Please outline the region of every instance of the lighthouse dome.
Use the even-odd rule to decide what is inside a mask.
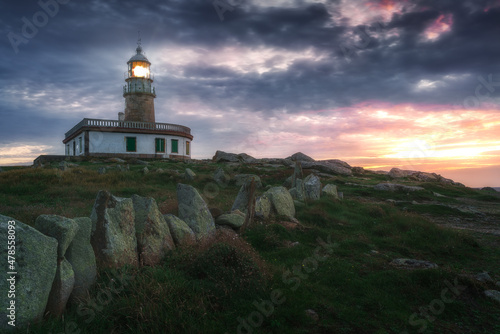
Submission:
[[[137,52],[137,54],[136,54],[129,59],[128,63],[133,62],[142,61],[146,62],[150,64],[149,60],[146,57],[143,53],[142,49],[143,48],[139,45],[136,50]]]

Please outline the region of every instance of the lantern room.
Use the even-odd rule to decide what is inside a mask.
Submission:
[[[149,61],[142,52],[142,47],[139,45],[136,50],[137,54],[130,58],[128,62],[128,78],[143,78],[150,79],[150,67],[151,63]]]
[[[139,40],[136,50],[136,54],[131,57],[127,63],[128,66],[128,70],[125,74],[125,80],[127,84],[124,87],[124,97],[130,94],[149,94],[155,97],[155,89],[152,84],[153,82],[153,76],[150,69],[151,63],[144,54]],[[149,119],[148,121],[153,121],[153,119]]]

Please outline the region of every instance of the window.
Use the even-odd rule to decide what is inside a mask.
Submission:
[[[186,155],[190,155],[190,142],[186,142]]]
[[[136,152],[136,137],[126,137],[126,151],[129,152]]]
[[[66,155],[70,155],[70,144],[67,144],[66,147]]]
[[[161,138],[156,138],[155,141],[155,148],[156,152],[165,152],[165,139]]]
[[[172,139],[171,142],[171,152],[174,153],[178,153],[178,140],[176,139]]]
[[[79,137],[79,152],[81,153],[83,152],[82,137]]]

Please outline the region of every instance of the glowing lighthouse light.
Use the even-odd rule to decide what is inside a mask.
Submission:
[[[135,65],[137,66],[133,67],[133,76],[136,77],[144,77],[149,78],[149,76],[150,72],[148,67],[147,66]]]

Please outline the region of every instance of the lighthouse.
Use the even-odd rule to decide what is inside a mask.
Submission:
[[[118,120],[85,118],[64,134],[65,156],[98,157],[143,158],[160,158],[187,159],[191,158],[191,143],[193,139],[190,128],[182,125],[156,122],[154,101],[156,97],[156,91],[153,85],[154,80],[151,70],[151,63],[145,55],[139,38],[137,45],[136,52],[127,62],[127,70],[125,74],[125,85],[123,89],[123,96],[125,100],[125,111],[118,113]]]
[[[136,51],[137,53],[127,62],[128,66],[126,81],[123,94],[126,106],[124,116],[124,121],[155,122],[154,98],[156,98],[155,89],[153,86],[153,77],[150,68],[151,64],[143,53],[140,39],[139,39]]]

